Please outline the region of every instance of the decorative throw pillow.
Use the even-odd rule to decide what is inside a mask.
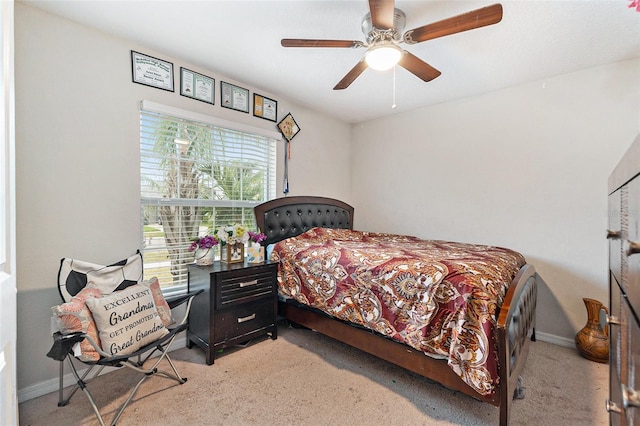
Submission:
[[[76,332],[83,332],[87,334],[99,345],[101,344],[93,317],[85,302],[89,298],[98,297],[102,296],[101,292],[95,285],[89,284],[68,302],[62,304],[51,308],[55,319],[58,330],[63,334],[68,334]],[[100,358],[99,354],[87,339],[80,341],[81,356],[77,357],[83,361],[96,361]]]
[[[159,317],[149,286],[141,284],[136,284],[101,298],[90,298],[85,301],[94,317],[104,351],[113,355],[125,355],[130,354],[168,334],[168,330],[164,326]]]
[[[77,294],[88,282],[92,282],[101,289],[102,294],[110,294],[114,291],[121,290],[131,285],[141,283],[143,276],[143,261],[141,253],[139,252],[125,259],[107,266],[86,262],[81,260],[66,258],[61,259],[58,278],[59,291],[65,301],[70,301],[73,295]]]
[[[150,287],[152,295],[159,316],[164,326],[167,327],[171,325],[175,322],[172,317],[171,310],[162,293],[159,282],[158,277],[154,277],[148,280],[141,283]]]

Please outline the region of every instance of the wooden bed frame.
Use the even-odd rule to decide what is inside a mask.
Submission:
[[[531,341],[535,341],[535,314],[537,291],[537,277],[533,265],[525,264],[510,285],[499,313],[495,335],[497,343],[499,378],[499,383],[494,395],[484,396],[479,394],[465,383],[447,364],[446,360],[430,358],[421,352],[366,329],[332,318],[321,312],[304,307],[293,301],[279,301],[278,313],[288,320],[376,356],[455,390],[500,407],[500,426],[508,425],[512,400],[518,384],[518,378],[524,367]],[[290,196],[269,201],[255,207],[254,211],[259,229],[267,235],[265,246],[300,234],[314,227],[353,229],[353,207],[341,201],[329,198],[306,196]]]

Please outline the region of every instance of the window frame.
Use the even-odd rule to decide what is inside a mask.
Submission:
[[[165,249],[161,244],[147,249],[147,235],[145,235],[145,214],[153,207],[161,208],[169,206],[196,207],[200,210],[212,208],[212,219],[216,208],[239,213],[245,225],[248,220],[255,223],[253,216],[249,220],[247,210],[251,211],[256,204],[276,198],[277,152],[277,142],[282,141],[280,132],[271,131],[202,114],[143,100],[140,104],[139,119],[140,138],[140,209],[141,221],[140,226],[142,254],[150,256],[154,252],[168,250],[169,269],[174,269],[175,274],[170,272],[170,279],[178,281],[161,280],[161,287],[166,296],[185,293],[187,288],[186,273],[186,265],[194,261],[183,255],[172,256],[176,253],[183,253],[189,242],[184,240],[186,231],[181,221],[175,225],[180,237],[175,244],[168,243],[163,237]],[[210,146],[204,145],[210,158],[221,158],[215,154],[227,141],[237,147],[244,146],[234,138],[242,139],[246,137],[246,142],[261,143],[263,138],[268,145],[265,149],[264,158],[259,160],[265,169],[246,169],[248,173],[263,173],[262,180],[258,180],[262,197],[258,200],[191,198],[167,198],[160,195],[145,194],[144,178],[148,178],[148,166],[152,157],[148,155],[149,143],[145,143],[149,138],[149,130],[146,126],[152,116],[180,123],[199,126],[211,132]],[[233,157],[245,161],[249,159],[256,161],[253,155],[255,151],[222,157],[228,160]],[[147,273],[152,268],[147,268],[145,259],[144,274],[146,280],[156,274]],[[199,228],[198,235],[202,236],[201,227],[204,215],[196,219]],[[167,169],[162,167],[159,162],[157,176],[163,176]],[[215,227],[231,223],[213,223]],[[241,188],[239,198],[246,196]],[[182,161],[180,153],[176,161]],[[213,193],[215,189],[206,187]],[[175,267],[180,269],[175,273]]]

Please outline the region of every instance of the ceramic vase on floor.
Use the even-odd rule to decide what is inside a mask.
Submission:
[[[608,316],[608,310],[602,303],[597,300],[586,298],[582,298],[587,311],[587,324],[576,334],[575,339],[576,345],[580,354],[584,357],[595,362],[607,363],[609,359],[609,341],[608,330],[603,329],[599,320],[601,310],[605,310]]]

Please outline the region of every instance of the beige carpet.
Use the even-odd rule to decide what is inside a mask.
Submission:
[[[183,386],[157,376],[146,381],[119,421],[119,425],[334,425],[367,424],[422,425],[496,425],[500,411],[495,407],[442,387],[412,373],[308,330],[291,328],[282,322],[277,340],[259,339],[246,346],[224,351],[211,367],[205,364],[203,351],[183,348],[171,353],[178,369],[189,380]],[[574,350],[537,341],[533,343],[523,378],[526,389],[525,399],[514,401],[511,425],[605,425],[609,422],[604,407],[608,392],[608,365],[591,362],[583,358]],[[66,407],[57,407],[57,392],[19,404],[20,425],[57,425],[98,424],[85,396],[78,392]],[[134,378],[129,371],[120,370],[98,378],[88,388],[97,388],[94,395],[106,421],[110,422],[116,410],[123,401],[125,392],[133,386]]]

